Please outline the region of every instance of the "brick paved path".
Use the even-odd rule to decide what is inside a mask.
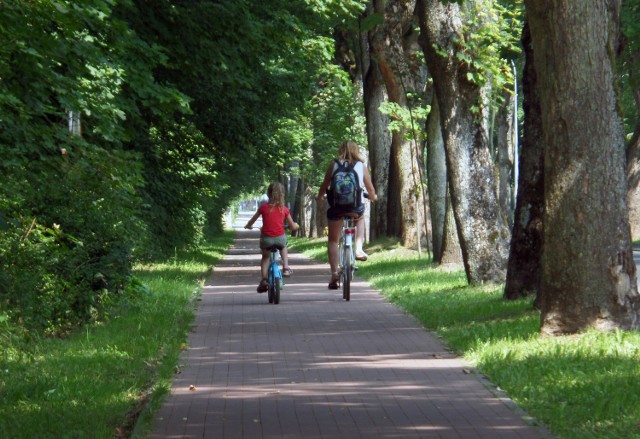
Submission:
[[[550,437],[546,430],[529,426],[519,413],[485,387],[475,375],[464,373],[465,364],[447,352],[439,342],[413,319],[386,302],[364,282],[354,279],[351,302],[343,302],[340,290],[328,291],[328,265],[318,264],[299,254],[292,254],[290,264],[295,272],[283,290],[280,305],[268,304],[267,295],[254,292],[259,279],[257,241],[259,231],[238,230],[235,243],[204,288],[198,308],[194,331],[182,359],[183,371],[175,377],[171,394],[155,417],[152,438],[531,438]]]

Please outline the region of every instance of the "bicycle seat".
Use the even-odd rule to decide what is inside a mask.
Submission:
[[[284,246],[274,245],[273,246],[266,248],[272,252],[275,252],[281,250],[283,247]]]

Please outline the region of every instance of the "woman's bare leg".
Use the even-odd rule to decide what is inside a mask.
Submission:
[[[328,223],[328,253],[329,263],[332,275],[335,276],[338,271],[339,250],[338,241],[339,241],[342,227],[342,220],[333,221],[329,220]]]

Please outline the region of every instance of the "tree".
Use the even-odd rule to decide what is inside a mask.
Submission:
[[[504,282],[508,250],[509,231],[505,219],[497,205],[493,167],[488,140],[487,103],[488,83],[480,78],[484,75],[481,64],[473,62],[477,52],[490,43],[472,39],[472,34],[482,27],[483,7],[490,8],[492,2],[480,1],[470,2],[469,10],[463,10],[459,4],[432,0],[419,0],[417,8],[421,31],[420,41],[434,85],[440,109],[452,203],[468,282]],[[473,42],[466,45],[465,40]]]
[[[431,215],[433,251],[433,260],[436,265],[457,264],[462,262],[462,257],[455,222],[453,215],[449,193],[446,166],[446,157],[440,119],[439,105],[436,97],[434,95],[426,126],[427,142],[427,169],[430,211]]]
[[[637,19],[640,14],[640,0],[627,0],[623,2],[621,18],[621,29],[622,33],[621,44],[623,50],[618,60],[619,79],[618,84],[621,91],[621,105],[624,111],[626,132],[632,132],[627,148],[627,169],[628,197],[632,235],[632,240],[640,239],[640,60],[640,24]]]
[[[139,114],[152,108],[160,114],[168,114],[185,109],[183,96],[172,88],[155,83],[150,71],[164,58],[157,48],[146,44],[112,14],[112,2],[107,0],[26,2],[11,0],[3,3],[0,9],[0,119],[0,255],[0,308],[9,310],[14,322],[35,330],[51,333],[67,330],[69,325],[95,318],[113,298],[118,297],[130,276],[132,251],[144,229],[137,215],[140,203],[135,190],[142,184],[138,155],[121,147],[141,119]],[[67,124],[68,111],[82,114],[83,126],[82,137],[70,135]]]
[[[389,99],[401,109],[411,111],[410,95],[417,96],[422,92],[427,78],[421,70],[422,64],[420,58],[415,56],[415,52],[419,50],[415,40],[417,36],[411,24],[416,1],[396,0],[374,2],[374,11],[384,18],[378,30],[374,32],[371,44],[373,55],[384,80]],[[401,127],[392,133],[389,169],[389,185],[387,201],[388,224],[388,234],[400,237],[404,246],[419,246],[426,233],[424,209],[425,201],[423,189],[422,154],[416,146],[417,135]],[[422,129],[416,122],[413,131]]]
[[[544,142],[542,132],[539,97],[534,62],[534,54],[528,23],[526,23],[523,30],[522,43],[525,54],[525,62],[523,76],[524,137],[520,159],[520,169],[518,189],[504,295],[510,300],[538,294],[540,289],[541,275],[541,260],[543,245],[544,174]]]
[[[376,57],[370,57],[372,41],[377,38],[375,32],[382,32],[381,28],[377,26],[382,18],[375,12],[371,1],[367,8],[362,27],[366,33],[366,44],[361,50],[363,57],[363,99],[366,121],[367,141],[369,148],[369,155],[372,181],[377,192],[378,202],[372,207],[371,218],[371,237],[373,238],[387,234],[388,227],[388,191],[389,167],[391,147],[391,134],[388,129],[389,119],[387,115],[380,111],[380,107],[388,98],[383,78]]]
[[[516,112],[514,108],[514,103],[516,100],[516,92],[506,89],[502,93],[502,102],[496,114],[492,119],[492,129],[495,133],[494,138],[495,143],[494,148],[496,158],[497,176],[497,185],[498,203],[502,211],[506,215],[509,228],[513,223],[513,214],[515,206],[514,180],[515,160],[516,158],[515,151],[517,144],[515,137],[515,131],[514,115]]]
[[[626,198],[624,155],[624,136],[613,83],[620,8],[620,1],[577,2],[570,0],[539,1],[527,0],[526,4],[535,56],[535,67],[539,92],[544,145],[544,245],[540,296],[542,333],[551,334],[573,333],[591,327],[602,329],[621,328],[625,329],[640,328],[636,267],[632,256]]]

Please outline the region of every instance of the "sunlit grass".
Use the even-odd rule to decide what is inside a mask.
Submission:
[[[189,324],[192,320],[195,294],[209,270],[223,255],[233,237],[230,232],[199,251],[180,254],[176,259],[160,263],[135,267],[135,276],[142,281],[137,292],[126,297],[113,312],[112,318],[103,324],[85,327],[66,339],[40,339],[25,343],[12,343],[1,337],[0,375],[0,438],[101,438],[126,437],[130,435],[139,411],[145,408],[151,410],[157,406],[162,396],[168,392],[180,351],[184,346]],[[146,423],[141,421],[139,429],[144,430]]]
[[[619,331],[607,333],[592,331],[577,336],[545,337],[539,334],[540,316],[533,308],[532,300],[505,301],[502,297],[502,286],[468,287],[463,270],[447,271],[433,267],[429,259],[384,242],[372,244],[367,250],[370,256],[368,262],[360,264],[358,275],[370,281],[390,301],[404,309],[437,335],[453,351],[463,357],[497,386],[505,390],[516,403],[559,438],[571,439],[596,438],[640,438],[640,333]],[[326,240],[317,239],[312,241],[294,240],[292,246],[311,255],[326,254]]]
[[[319,261],[328,262],[326,238],[304,239],[293,237],[288,237],[288,245],[300,252],[303,252],[307,255]]]

